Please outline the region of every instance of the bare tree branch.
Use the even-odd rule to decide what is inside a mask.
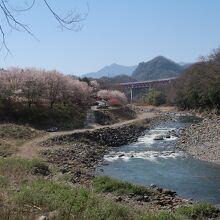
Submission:
[[[88,13],[88,12],[83,16],[80,14],[78,14],[74,15],[72,11],[66,15],[67,16],[63,18],[56,13],[51,7],[47,0],[43,0],[45,4],[56,20],[57,20],[61,27],[62,28],[69,30],[75,30],[76,24],[77,24],[83,21],[87,17]],[[88,10],[89,8],[87,4]]]
[[[27,11],[34,7],[36,0],[31,0],[33,1],[29,4],[25,4],[27,5],[27,7],[18,9],[13,7],[10,3],[9,0],[8,0],[4,2],[8,4],[7,5],[14,11],[21,12]]]
[[[0,0],[0,12],[2,12],[5,22],[6,20],[6,25],[12,29],[13,30],[26,32],[27,33],[36,39],[35,35],[33,34],[27,25],[19,21],[16,17],[15,13],[18,12],[23,12],[31,10],[35,5],[36,4],[36,0],[31,0],[28,5],[26,3],[26,7],[18,9],[14,8],[10,3],[10,0]],[[58,23],[62,29],[77,31],[80,28],[79,23],[86,19],[87,15],[88,15],[89,9],[88,5],[87,4],[88,11],[84,15],[80,14],[76,14],[71,11],[65,17],[61,17],[52,7],[48,2],[48,0],[41,0],[45,5],[45,6],[53,16]],[[5,30],[2,24],[3,22],[2,20],[0,23],[0,33],[2,36],[2,44],[0,48],[0,52],[4,49],[6,50],[7,54],[11,54],[6,42],[6,37]]]

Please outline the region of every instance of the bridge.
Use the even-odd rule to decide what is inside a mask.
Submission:
[[[118,87],[126,89],[130,89],[131,91],[131,101],[133,97],[133,89],[134,89],[151,88],[159,86],[161,86],[169,84],[176,79],[178,78],[176,77],[171,77],[173,78],[169,78],[156,80],[143,81],[135,82],[121,83],[117,84]]]

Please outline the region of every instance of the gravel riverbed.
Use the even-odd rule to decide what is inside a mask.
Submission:
[[[177,142],[177,148],[182,150],[188,153],[194,157],[201,160],[212,162],[218,164],[220,164],[220,116],[212,115],[214,116],[204,118],[200,123],[194,124],[193,124],[187,128],[183,129],[180,133],[180,136],[178,141]]]

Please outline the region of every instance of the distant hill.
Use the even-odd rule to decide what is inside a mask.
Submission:
[[[114,64],[104,67],[98,71],[96,72],[88,73],[81,76],[83,77],[94,78],[109,77],[114,77],[120,75],[131,75],[136,68],[138,66],[125,66],[117,64]]]
[[[185,69],[186,68],[185,65],[181,65],[173,61],[162,56],[159,56],[147,62],[143,62],[139,63],[138,67],[136,68],[132,74],[132,78],[136,79],[138,81],[150,80],[166,78],[173,77],[180,75]]]
[[[185,63],[177,63],[169,59],[162,56],[159,56],[147,62],[142,62],[137,66],[125,66],[117,64],[113,64],[105,67],[96,72],[88,73],[81,76],[84,77],[97,79],[99,79],[104,83],[106,82],[111,83],[115,83],[141,81],[149,80],[160,79],[178,76],[179,75],[186,69],[192,65],[193,64]]]

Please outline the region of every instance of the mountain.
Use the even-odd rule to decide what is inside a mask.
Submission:
[[[173,61],[162,56],[159,56],[147,62],[143,62],[139,63],[138,67],[136,68],[132,74],[132,78],[134,78],[138,81],[141,81],[167,78],[172,77],[174,77],[180,75],[185,69],[185,67],[181,65],[176,63]]]
[[[125,66],[117,64],[113,64],[108,66],[107,66],[103,68],[96,72],[88,73],[83,75],[82,77],[95,78],[100,78],[105,76],[106,77],[113,77],[119,75],[131,75],[134,70],[135,70],[137,66]]]

